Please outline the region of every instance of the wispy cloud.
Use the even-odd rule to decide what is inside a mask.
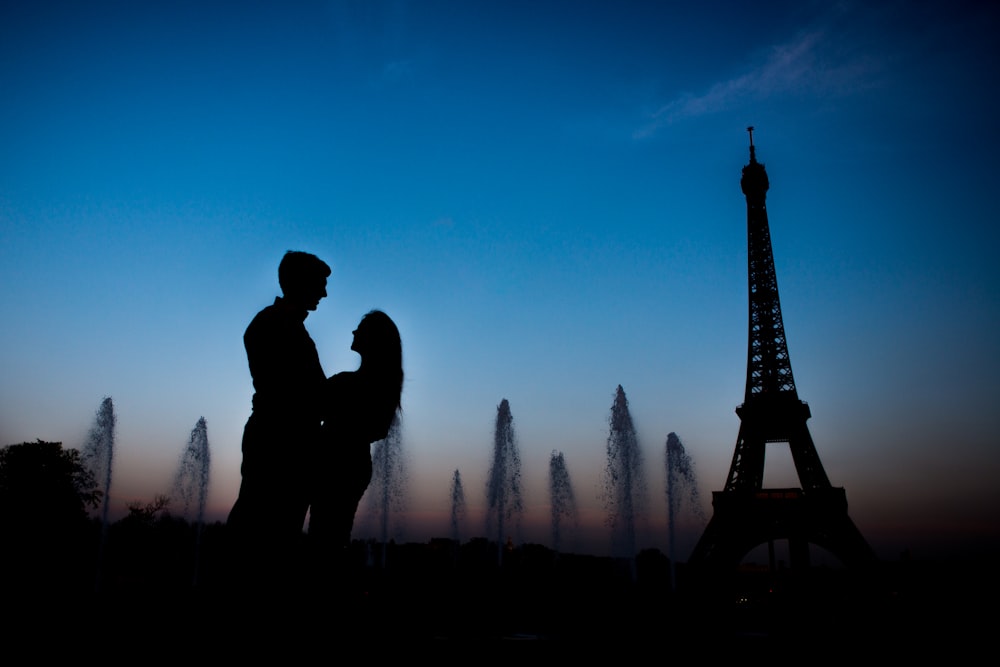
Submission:
[[[795,40],[772,48],[760,64],[740,76],[715,83],[701,94],[683,93],[651,113],[650,122],[633,134],[637,139],[651,136],[663,127],[684,119],[711,114],[738,107],[748,102],[794,92],[807,92],[818,94],[842,93],[858,84],[872,68],[871,64],[856,60],[838,60],[833,53],[826,53],[827,41],[822,30],[799,35]]]

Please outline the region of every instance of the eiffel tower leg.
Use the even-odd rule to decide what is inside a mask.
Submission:
[[[800,423],[796,424],[788,441],[790,450],[802,487],[806,489],[823,488],[830,488],[830,483],[820,460],[813,441],[804,419]]]
[[[765,457],[765,440],[760,431],[759,426],[751,420],[746,420],[741,422],[733,458],[725,489],[730,490],[741,489],[745,490],[761,488],[763,481]]]

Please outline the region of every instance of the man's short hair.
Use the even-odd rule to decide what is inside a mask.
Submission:
[[[284,294],[294,294],[300,292],[303,288],[316,281],[327,278],[331,275],[331,268],[323,261],[313,254],[300,251],[289,251],[283,256],[278,269],[279,284]]]

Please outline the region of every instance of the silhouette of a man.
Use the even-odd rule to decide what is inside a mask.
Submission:
[[[305,252],[288,251],[280,262],[278,276],[283,295],[256,315],[245,331],[244,342],[254,389],[251,414],[244,429],[242,444],[241,484],[238,497],[228,517],[227,527],[233,538],[236,586],[246,591],[261,586],[277,590],[289,590],[289,577],[298,567],[294,561],[303,538],[303,525],[308,509],[308,456],[319,434],[325,377],[314,343],[304,325],[307,316],[327,294],[327,279],[331,273],[330,267],[316,256]]]

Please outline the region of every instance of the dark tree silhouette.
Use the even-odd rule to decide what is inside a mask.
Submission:
[[[91,523],[88,519],[88,510],[97,507],[102,495],[92,475],[82,462],[80,452],[74,449],[63,449],[62,443],[40,441],[10,445],[0,448],[0,524],[4,533],[5,546],[0,557],[3,577],[10,583],[33,588],[63,585],[78,574],[69,570],[81,566],[81,560],[73,557],[85,544]]]
[[[96,508],[102,495],[92,475],[82,463],[79,450],[62,448],[62,443],[39,441],[5,446],[0,451],[0,517],[6,526],[28,529],[37,526],[43,529],[63,527],[86,519],[88,509]]]
[[[161,494],[156,496],[152,502],[146,503],[135,501],[127,504],[128,515],[119,521],[117,525],[122,525],[133,524],[143,526],[154,526],[158,515],[167,515],[170,502],[170,497]]]

